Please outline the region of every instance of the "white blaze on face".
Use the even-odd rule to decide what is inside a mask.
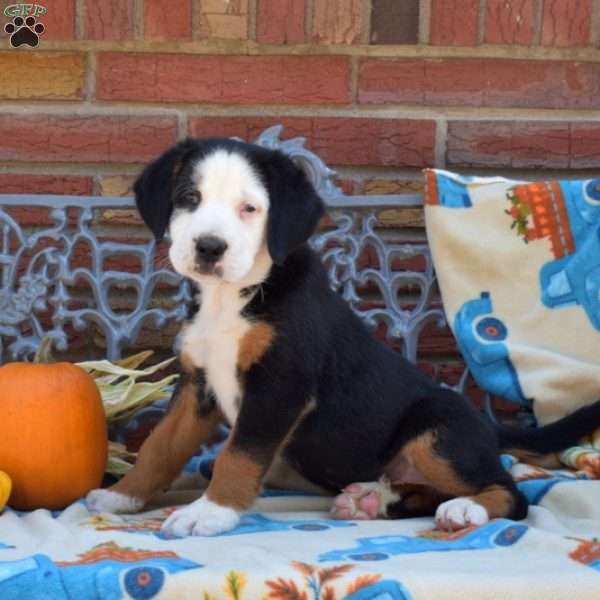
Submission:
[[[202,282],[215,275],[201,275],[196,270],[196,239],[206,236],[214,236],[226,242],[227,249],[217,265],[222,268],[222,280],[232,283],[239,282],[249,273],[264,242],[269,202],[267,190],[251,165],[242,155],[219,149],[200,160],[193,170],[192,185],[201,195],[200,203],[193,209],[175,209],[169,227],[172,242],[169,252],[170,261],[179,273]]]

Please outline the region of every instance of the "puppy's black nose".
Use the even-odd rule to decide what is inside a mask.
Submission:
[[[196,250],[198,258],[206,262],[216,262],[222,257],[228,246],[224,240],[214,236],[204,236],[196,240]]]

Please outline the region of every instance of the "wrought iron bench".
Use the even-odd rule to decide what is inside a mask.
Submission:
[[[147,346],[155,345],[158,334],[176,343],[176,324],[184,319],[190,295],[189,284],[165,266],[164,253],[141,227],[133,228],[129,224],[135,217],[133,198],[73,196],[0,195],[0,362],[30,358],[46,335],[51,337],[59,354],[88,358],[93,354],[115,359],[142,339]],[[345,195],[335,183],[335,173],[315,154],[304,147],[304,138],[281,141],[282,126],[274,126],[262,133],[255,143],[284,151],[306,169],[314,185],[329,207],[330,222],[310,241],[322,256],[332,284],[370,328],[384,327],[387,341],[399,347],[409,360],[416,362],[420,337],[426,324],[445,325],[430,254],[424,236],[415,243],[391,241],[387,232],[378,226],[377,211],[393,208],[414,209],[423,205],[420,195]],[[463,391],[467,380],[466,370],[455,387]],[[407,270],[397,267],[408,261],[419,268]]]

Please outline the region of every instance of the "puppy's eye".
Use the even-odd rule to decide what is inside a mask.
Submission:
[[[250,204],[244,204],[242,208],[242,212],[247,213],[252,213],[256,211],[256,207]]]
[[[180,206],[188,207],[195,206],[199,204],[201,200],[201,196],[199,192],[195,191],[186,192],[178,196],[176,202]]]

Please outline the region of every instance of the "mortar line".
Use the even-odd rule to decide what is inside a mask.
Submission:
[[[85,0],[76,0],[75,5],[75,38],[79,40],[80,39],[84,39],[85,35],[85,17],[86,15]]]
[[[314,0],[306,0],[305,5],[305,43],[310,45],[312,38],[313,23],[314,13]]]
[[[590,38],[590,45],[594,47],[600,46],[600,0],[592,0],[592,13],[591,17]]]
[[[532,46],[540,46],[542,41],[543,6],[544,3],[543,0],[536,0],[534,7],[534,34],[532,42]]]
[[[86,52],[85,81],[85,85],[84,100],[90,103],[96,99],[96,84],[97,62],[97,57],[95,51]]]
[[[257,23],[257,12],[258,8],[257,4],[257,0],[248,0],[247,11],[248,9],[247,20],[247,34],[248,40],[256,41]]]
[[[134,18],[134,40],[144,40],[144,15],[145,11],[144,0],[134,0],[134,10],[133,14]]]
[[[408,120],[445,118],[455,120],[466,120],[564,122],[585,120],[595,122],[600,121],[600,111],[596,109],[582,109],[518,108],[439,106],[423,106],[399,103],[382,105],[361,104],[327,105],[285,105],[275,104],[253,105],[239,105],[168,103],[119,102],[103,101],[91,103],[78,100],[59,101],[33,100],[7,100],[0,103],[0,114],[39,115],[52,115],[82,117],[88,116],[103,117],[111,116],[166,117],[177,117],[181,111],[188,117],[265,117],[275,119],[289,117],[331,117],[387,119],[398,119],[400,115]]]
[[[419,23],[418,42],[422,45],[428,45],[430,42],[431,20],[431,7],[432,0],[421,0],[419,8]]]
[[[372,8],[372,0],[362,0],[361,5],[361,12],[360,16],[361,20],[361,29],[360,40],[362,44],[370,45],[371,39],[371,30]]]
[[[480,46],[485,44],[485,31],[486,27],[487,7],[487,0],[480,0],[479,6],[478,25],[478,34],[477,39],[479,47]]]
[[[359,56],[371,58],[423,59],[428,58],[451,60],[460,59],[507,59],[517,61],[549,61],[572,62],[600,62],[600,49],[595,47],[546,47],[487,45],[476,47],[406,45],[400,44],[381,45],[341,44],[302,44],[294,45],[258,44],[250,40],[203,39],[194,41],[184,41],[126,40],[122,41],[102,40],[46,40],[42,52],[82,52],[86,51],[152,54],[188,54],[198,56],[212,55],[226,58],[232,55],[267,56],[319,56],[324,57]]]
[[[434,149],[434,163],[436,168],[444,168],[446,164],[447,135],[448,125],[447,120],[443,117],[436,120],[436,137]]]

